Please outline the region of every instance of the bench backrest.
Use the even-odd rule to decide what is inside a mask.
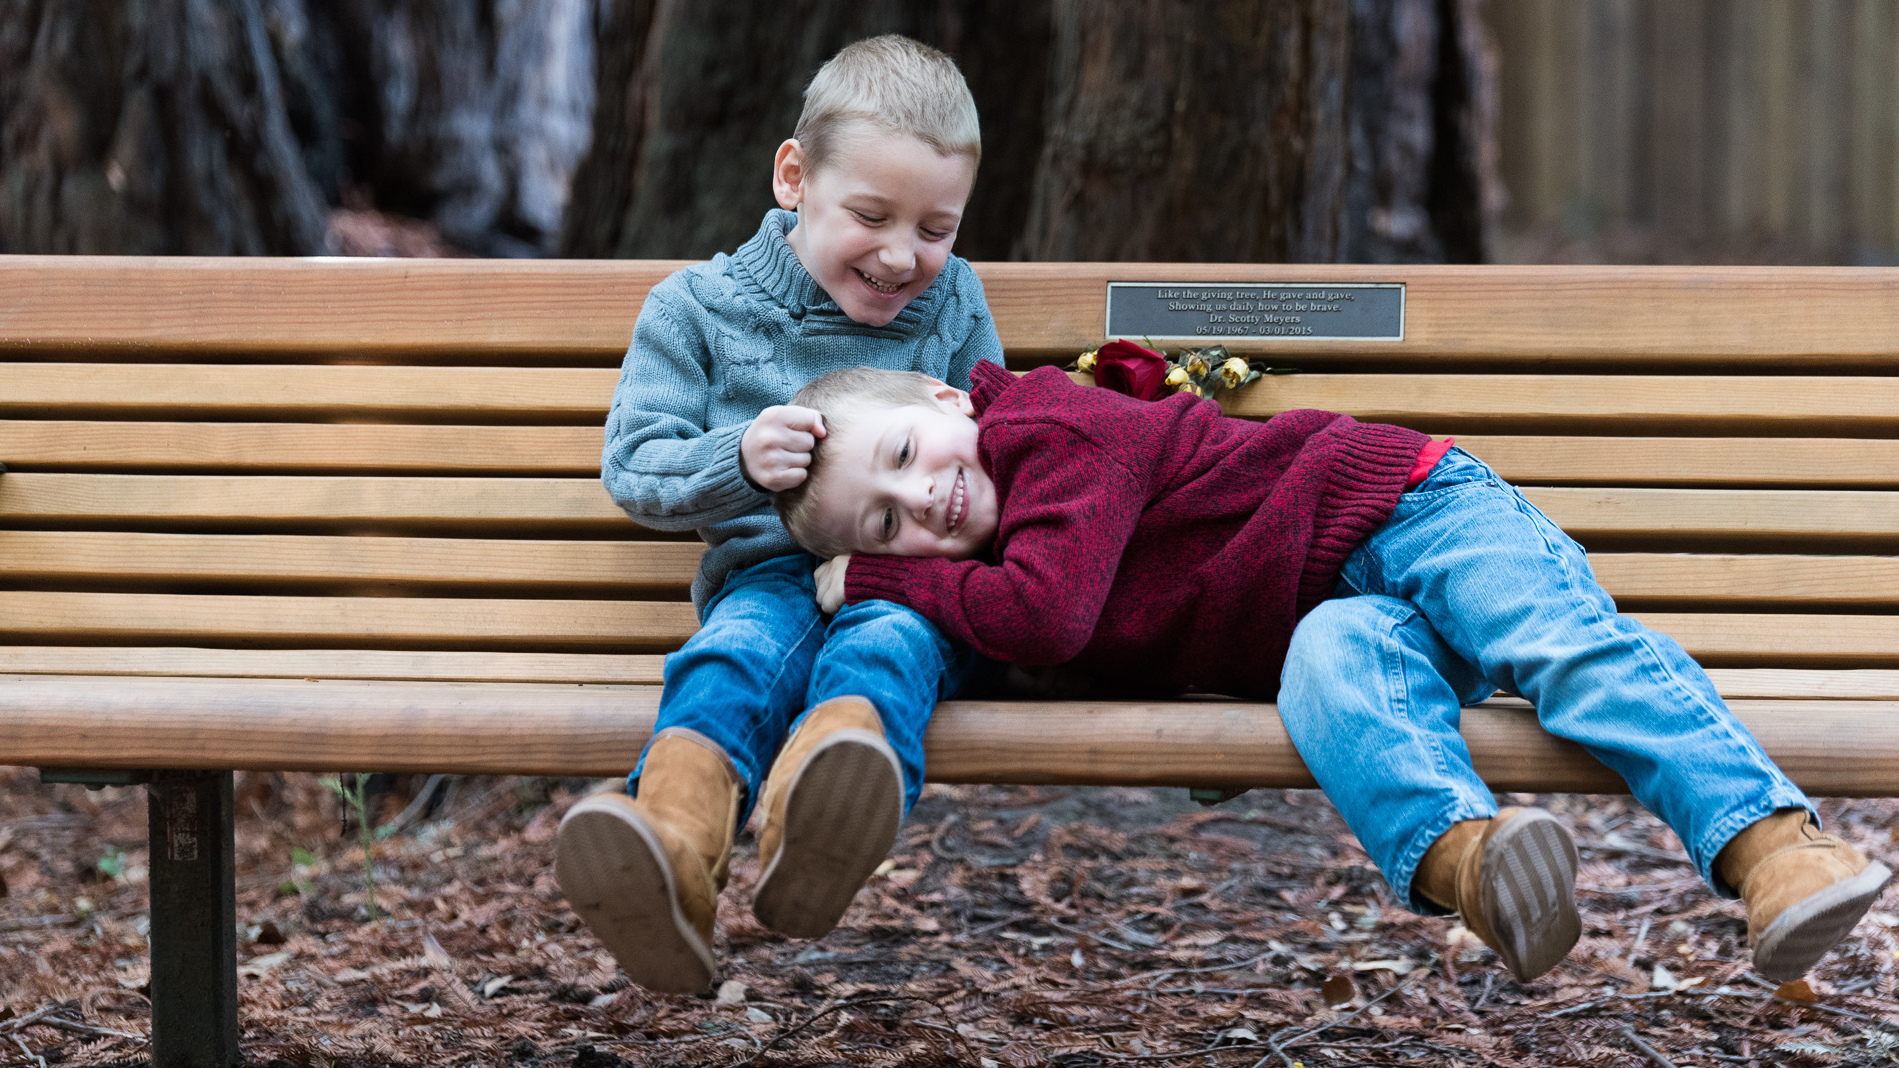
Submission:
[[[647,682],[696,625],[686,595],[699,543],[637,528],[607,499],[597,479],[603,415],[645,290],[679,264],[654,262],[243,260],[0,257],[0,572],[0,673]],[[1314,406],[1459,437],[1579,539],[1617,601],[1717,668],[1787,669],[1747,676],[1762,696],[1892,696],[1899,654],[1899,271],[1872,269],[978,264],[1013,367],[1067,360],[1102,341],[1107,281],[1405,282],[1405,340],[1234,343],[1303,373],[1262,380],[1228,406],[1245,417]]]

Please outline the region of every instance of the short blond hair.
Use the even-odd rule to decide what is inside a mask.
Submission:
[[[829,372],[812,380],[793,397],[789,404],[814,409],[824,417],[827,436],[815,442],[804,482],[774,495],[774,506],[794,541],[812,554],[827,559],[851,552],[850,548],[822,527],[814,489],[827,471],[825,443],[850,425],[853,416],[864,411],[932,403],[941,382],[922,373],[869,367],[854,367]]]
[[[851,122],[867,122],[885,132],[912,135],[943,155],[960,154],[981,160],[981,130],[973,96],[953,59],[938,50],[901,35],[891,34],[859,41],[847,46],[822,66],[805,90],[805,102],[794,135],[802,147],[806,170],[815,171],[835,152],[840,132]]]

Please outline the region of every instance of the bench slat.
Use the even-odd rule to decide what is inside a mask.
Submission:
[[[371,526],[456,526],[531,530],[552,535],[586,532],[633,537],[640,531],[610,499],[597,478],[484,478],[141,475],[9,473],[0,477],[0,517],[37,520],[40,525],[102,523],[125,527],[144,521],[181,525],[239,521],[284,524],[310,520]]]
[[[1719,429],[1755,433],[1889,437],[1899,432],[1899,377],[1488,375],[1460,374],[1299,374],[1268,376],[1222,400],[1224,409],[1234,415],[1260,419],[1290,409],[1312,408],[1343,412],[1366,421],[1402,424],[1446,433],[1506,430],[1703,433]]]
[[[1854,539],[1899,537],[1899,493],[1862,491],[1734,490],[1532,487],[1523,490],[1524,495],[1571,536],[1587,545],[1592,536],[1631,536],[1659,542],[1682,538],[1748,539],[1783,538],[1818,544]]]
[[[657,652],[675,649],[698,628],[693,607],[683,602],[509,599],[500,598],[314,597],[75,593],[14,590],[0,593],[0,634],[16,644],[24,639],[78,644],[207,642],[242,645],[459,649]]]
[[[705,548],[700,542],[651,542],[260,535],[214,535],[0,530],[0,579],[135,583],[204,581],[299,582],[551,586],[582,586],[595,595],[665,591],[681,596],[691,582]]]
[[[1666,484],[1685,485],[1705,484],[1783,487],[1814,485],[1899,488],[1899,440],[1828,438],[1688,438],[1475,435],[1455,434],[1458,444],[1490,464],[1507,480],[1522,483],[1590,483],[1616,485]]]
[[[604,432],[597,426],[489,426],[287,423],[192,423],[136,421],[0,420],[0,461],[19,471],[45,467],[66,471],[233,472],[540,474],[597,476]],[[1899,488],[1899,439],[1689,438],[1476,435],[1456,434],[1459,443],[1515,482],[1548,483],[1798,486],[1805,484]]]
[[[503,651],[610,649],[647,652],[675,649],[697,629],[692,607],[684,602],[398,597],[318,597],[84,593],[16,590],[0,592],[0,638],[12,641],[142,644],[179,642],[285,646],[300,645],[452,649],[481,648]],[[1696,659],[1715,666],[1899,667],[1899,615],[1745,614],[1631,612],[1648,626],[1675,636]]]
[[[1342,411],[1363,419],[1453,432],[1582,431],[1629,433],[1727,430],[1754,433],[1899,437],[1899,377],[1384,374],[1306,374],[1267,377],[1222,401],[1231,414],[1259,418],[1296,407]],[[563,422],[599,425],[603,420],[620,372],[608,369],[480,367],[0,363],[8,388],[0,397],[0,415],[75,418],[99,417],[148,418],[174,413],[186,418],[279,419],[373,418],[380,421]]]
[[[705,549],[701,543],[278,535],[215,535],[77,531],[0,531],[0,580],[109,583],[122,587],[161,583],[217,582],[501,586],[581,586],[591,595],[664,593],[683,597]],[[1899,557],[1597,553],[1590,558],[1599,580],[1617,599],[1706,603],[1712,605],[1781,602],[1817,607],[1899,608]]]
[[[1589,559],[1599,581],[1617,600],[1662,600],[1692,602],[1709,606],[1770,602],[1798,603],[1806,607],[1838,606],[1865,609],[1899,609],[1899,556],[1704,555],[1621,553],[1591,553]]]
[[[1890,324],[1899,320],[1899,295],[1888,270],[1866,268],[1038,263],[977,263],[1005,347],[1026,355],[1071,355],[1102,340],[1106,282],[1405,282],[1408,286],[1404,342],[1284,341],[1245,344],[1246,349],[1340,360],[1366,356],[1381,361],[1593,362],[1623,367],[1660,358],[1722,366],[1751,362],[1770,367],[1892,366]],[[0,267],[0,350],[103,352],[133,356],[189,352],[319,355],[558,354],[611,360],[624,350],[645,291],[682,263],[654,261],[535,261],[3,256]]]
[[[479,681],[626,684],[660,684],[664,657],[657,655],[459,652],[333,649],[300,650],[34,646],[0,646],[0,673],[107,676],[179,676],[248,678]],[[1713,668],[1707,672],[1721,694],[1730,699],[1807,699],[1899,701],[1899,670],[1867,669],[1818,670]]]
[[[230,418],[314,418],[339,413],[390,420],[536,421],[602,423],[619,375],[617,369],[565,368],[161,364],[0,363],[7,390],[0,394],[0,415],[133,415],[178,412],[191,419],[214,415]]]
[[[0,646],[0,673],[108,676],[181,676],[246,678],[480,681],[659,685],[662,681],[663,656],[646,654],[516,653],[325,649],[292,649],[288,650],[37,646]],[[1884,697],[1884,693],[1848,693],[1826,695]],[[1803,690],[1793,695],[1814,696]]]
[[[141,353],[200,352],[227,354],[271,353],[358,356],[371,353],[559,353],[594,356],[624,351],[646,290],[688,261],[354,260],[265,258],[3,256],[0,267],[0,349]]]
[[[597,478],[604,435],[600,426],[469,426],[388,424],[246,423],[44,420],[0,420],[0,462],[16,470],[50,466],[68,471],[108,471],[121,470],[349,473],[353,471],[484,474],[556,474]]]
[[[110,523],[121,527],[146,520],[177,525],[227,521],[290,523],[301,521],[391,525],[462,525],[517,529],[529,526],[552,535],[583,531],[631,536],[638,530],[612,502],[596,479],[432,478],[423,477],[122,475],[17,473],[0,476],[0,518],[32,519],[39,525]],[[1525,495],[1580,541],[1592,535],[1643,535],[1726,538],[1802,538],[1816,541],[1899,536],[1899,493],[1857,491],[1532,488]]]
[[[1899,667],[1899,615],[1874,615],[1671,613],[1638,611],[1629,614],[1653,629],[1671,635],[1703,665],[1727,667]]]
[[[469,426],[413,424],[226,423],[52,420],[0,420],[0,461],[19,471],[45,467],[68,471],[233,472],[543,474],[597,476],[604,432],[597,426]],[[1515,482],[1548,483],[1798,486],[1805,484],[1899,488],[1899,440],[1811,438],[1690,438],[1476,435],[1456,434],[1459,443]]]
[[[1862,669],[1809,670],[1773,668],[1738,669],[1734,668],[1712,668],[1707,672],[1721,694],[1728,699],[1857,699],[1899,701],[1899,670]]]
[[[217,766],[261,770],[440,772],[618,776],[630,769],[653,725],[659,687],[332,681],[149,679],[0,675],[0,761],[40,766],[199,767],[215,752]],[[1184,703],[1108,702],[945,702],[933,719],[926,737],[930,779],[943,782],[1306,787],[1315,785],[1270,704],[1204,701]],[[1796,783],[1819,796],[1889,796],[1899,792],[1899,703],[1870,701],[1739,701],[1734,712]],[[1497,790],[1618,792],[1622,783],[1578,747],[1545,734],[1522,703],[1503,701],[1464,711],[1462,727],[1478,772]]]

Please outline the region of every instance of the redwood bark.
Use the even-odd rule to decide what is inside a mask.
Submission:
[[[1022,259],[1065,260],[1414,262],[1481,259],[1485,227],[1495,201],[1494,152],[1489,146],[1493,85],[1486,46],[1470,0],[1186,0],[1055,0],[1048,121],[1029,217],[1016,251]]]
[[[0,0],[0,252],[43,253],[309,254],[322,251],[328,212],[289,122],[280,72],[259,0]]]
[[[1039,140],[1043,70],[1046,64],[1047,0],[944,0],[871,0],[857,4],[802,0],[766,5],[730,0],[618,0],[602,26],[593,149],[577,174],[561,247],[565,256],[701,257],[734,247],[754,233],[763,212],[773,205],[769,184],[772,153],[795,128],[805,86],[822,63],[849,42],[883,33],[903,33],[942,48],[960,62],[985,120],[985,158],[958,251],[970,256],[1002,258],[1019,229]]]

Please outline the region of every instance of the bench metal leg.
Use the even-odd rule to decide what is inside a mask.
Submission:
[[[240,1063],[237,1021],[233,772],[153,772],[149,798],[151,999],[152,1003],[151,1068],[229,1068]]]

